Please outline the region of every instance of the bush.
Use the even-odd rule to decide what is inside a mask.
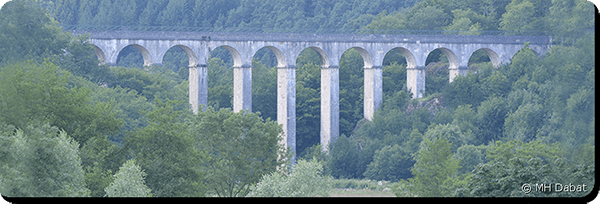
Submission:
[[[393,182],[412,177],[410,170],[414,163],[412,156],[407,152],[402,149],[399,145],[395,144],[394,146],[386,146],[379,150],[377,150],[373,158],[373,162],[372,162],[367,166],[367,170],[364,172],[364,176],[370,179],[381,180],[388,180]]]
[[[108,197],[152,197],[151,189],[144,184],[144,178],[146,174],[139,166],[135,164],[135,160],[132,159],[123,164],[119,171],[114,175],[115,179],[105,190]]]
[[[290,172],[280,172],[278,171],[264,176],[259,183],[252,187],[248,196],[251,197],[307,197],[322,196],[327,197],[331,188],[331,177],[322,175],[323,168],[322,164],[314,160],[308,161],[301,159],[299,159]]]
[[[356,179],[334,179],[331,184],[332,188],[345,189],[351,189],[358,190],[362,189],[377,190],[382,190],[386,188],[390,188],[392,186],[390,182],[386,181],[380,181],[365,179],[360,180]],[[381,185],[378,184],[381,182]]]

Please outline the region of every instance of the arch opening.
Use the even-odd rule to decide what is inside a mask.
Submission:
[[[339,135],[343,134],[348,136],[351,135],[353,130],[356,126],[357,122],[364,118],[364,72],[364,68],[372,68],[372,61],[368,62],[370,57],[367,52],[365,55],[366,50],[359,48],[350,48],[343,53],[340,59],[339,80]]]
[[[122,49],[118,52],[117,61],[117,66],[130,67],[139,67],[148,66],[152,65],[152,60],[149,51],[141,45],[134,44],[130,44]]]
[[[100,62],[100,64],[105,64],[106,62],[106,56],[102,49],[95,45],[93,45],[95,49],[95,53],[97,57]]]
[[[296,151],[299,158],[308,155],[310,151],[309,148],[319,144],[320,142],[321,108],[321,68],[328,66],[323,64],[329,60],[323,60],[326,56],[320,48],[313,47],[304,49],[300,52],[296,59]]]
[[[441,47],[434,50],[429,53],[426,60],[425,75],[425,85],[426,95],[434,94],[442,91],[444,87],[448,85],[450,81],[450,69],[458,69],[459,67],[458,60],[455,54],[450,50],[446,48]]]
[[[263,119],[271,118],[271,120],[277,120],[277,79],[278,75],[277,71],[277,67],[284,67],[285,58],[282,59],[283,53],[274,47],[267,46],[260,49],[254,54],[252,62],[252,81],[254,82],[252,88],[252,108],[253,112],[260,112]]]
[[[351,47],[355,50],[359,52],[363,60],[363,68],[372,68],[373,66],[373,61],[370,53],[366,50],[360,47]]]
[[[394,97],[406,97],[410,100],[410,91],[407,87],[407,69],[411,63],[413,69],[416,65],[414,57],[411,52],[404,48],[400,47],[397,47],[392,49],[387,52],[383,59],[382,82],[382,107],[385,105],[389,106],[391,108],[401,108],[406,104],[385,104],[385,102],[395,102],[406,101],[404,100],[396,100],[398,99],[390,100]],[[403,91],[405,93],[396,93]]]
[[[231,51],[224,46],[220,46],[210,51],[207,63],[207,90],[207,100],[208,106],[211,106],[217,110],[221,108],[233,108],[233,74],[234,58],[232,55]],[[241,64],[241,59],[239,63]]]
[[[240,53],[234,48],[230,46],[226,45],[223,45],[219,47],[221,47],[227,50],[229,53],[231,57],[231,59],[233,63],[233,67],[242,67],[243,64]],[[212,52],[211,50],[211,54],[212,56]]]
[[[188,79],[189,75],[189,67],[198,65],[197,64],[195,55],[189,47],[181,45],[177,45],[168,49],[165,53],[162,59],[162,66],[166,69],[172,70],[184,79]]]
[[[470,57],[468,62],[469,68],[469,72],[472,72],[477,73],[478,68],[487,64],[491,63],[492,66],[496,68],[500,66],[501,62],[500,62],[498,54],[492,50],[487,48],[481,48],[472,53]]]
[[[329,57],[325,52],[325,51],[318,47],[317,47],[311,46],[313,47],[308,47],[315,51],[320,55],[321,63],[320,62],[321,67],[326,68],[328,68],[330,65],[329,60],[330,62]],[[302,51],[303,53],[306,49]]]

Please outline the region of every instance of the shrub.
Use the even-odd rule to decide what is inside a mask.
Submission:
[[[251,197],[300,197],[329,196],[329,191],[331,188],[331,177],[322,175],[323,168],[322,164],[314,160],[308,161],[301,159],[299,159],[290,172],[281,172],[277,171],[264,176],[259,183],[252,187],[248,196]]]

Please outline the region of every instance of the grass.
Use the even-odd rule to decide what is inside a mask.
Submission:
[[[392,183],[385,181],[377,181],[365,179],[361,180],[357,179],[334,179],[332,183],[332,188],[330,191],[330,196],[333,197],[395,197],[394,193],[391,190]]]
[[[381,190],[359,189],[360,190],[352,189],[333,189],[329,192],[330,197],[396,197],[389,189]]]

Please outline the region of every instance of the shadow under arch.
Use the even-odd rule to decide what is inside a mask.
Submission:
[[[95,49],[95,53],[97,57],[100,62],[100,64],[105,64],[107,63],[106,59],[106,55],[103,50],[99,47],[93,44],[91,45],[93,45]]]

